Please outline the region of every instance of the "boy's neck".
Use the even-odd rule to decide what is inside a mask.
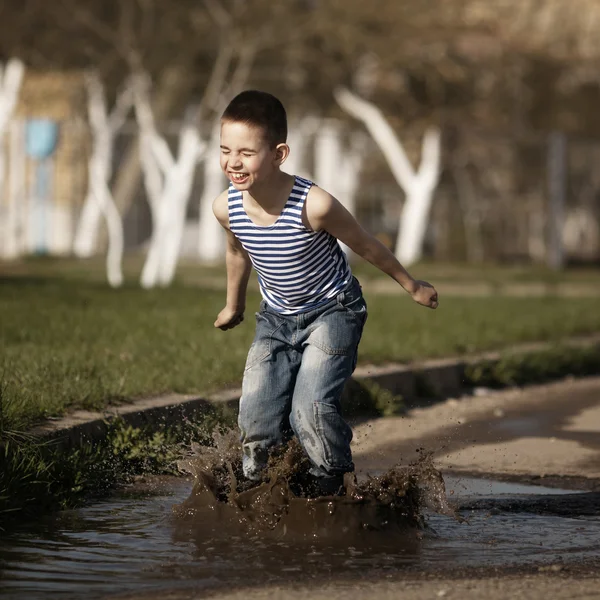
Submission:
[[[266,210],[271,208],[278,207],[282,200],[282,194],[286,189],[292,185],[293,176],[277,169],[270,178],[258,184],[247,190],[248,197]],[[287,195],[285,199],[287,202]]]

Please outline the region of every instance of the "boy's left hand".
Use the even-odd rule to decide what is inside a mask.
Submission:
[[[424,306],[434,309],[438,307],[438,293],[432,285],[425,281],[418,280],[414,282],[416,287],[411,294],[412,298],[418,303]]]

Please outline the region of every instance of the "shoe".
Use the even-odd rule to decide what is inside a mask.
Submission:
[[[320,496],[341,496],[345,494],[345,491],[343,479],[343,474],[331,476],[314,478]]]

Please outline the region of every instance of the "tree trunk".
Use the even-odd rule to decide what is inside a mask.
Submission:
[[[355,215],[355,203],[361,166],[363,161],[362,149],[354,142],[345,152],[342,140],[342,131],[339,123],[333,120],[326,120],[320,125],[315,144],[315,174],[318,185],[331,194],[353,215]],[[341,243],[343,250],[350,256],[351,252],[345,244]]]
[[[401,213],[395,254],[399,261],[407,265],[414,263],[421,257],[433,194],[439,180],[441,156],[441,134],[438,128],[431,128],[425,134],[422,149],[422,159],[418,170],[414,171],[400,141],[381,112],[375,105],[360,98],[345,88],[335,91],[335,97],[342,109],[352,116],[363,121],[369,132],[382,151],[399,186],[404,190],[406,197]]]
[[[123,283],[122,264],[124,241],[122,218],[109,189],[109,182],[111,175],[114,138],[117,131],[122,127],[133,100],[132,91],[129,84],[118,96],[112,114],[108,114],[102,82],[96,73],[89,73],[86,79],[88,94],[88,116],[93,135],[93,149],[89,164],[89,175],[88,190],[80,218],[73,249],[78,257],[88,257],[95,253],[101,215],[106,219],[108,238],[108,248],[106,262],[108,283],[113,287],[118,287]]]
[[[307,116],[291,124],[288,136],[288,144],[290,148],[290,154],[282,166],[282,170],[288,174],[301,176],[312,181],[314,177],[309,171],[306,166],[306,152],[310,141],[317,130],[320,123],[320,119],[311,116]]]
[[[26,169],[25,142],[25,131],[24,122],[20,119],[11,121],[10,128],[9,151],[10,158],[9,163],[9,171],[5,244],[3,257],[9,259],[18,257],[26,251],[26,214],[25,209]]]
[[[141,134],[140,156],[144,170],[145,182],[153,220],[153,230],[148,253],[141,275],[141,285],[145,288],[152,288],[158,284],[167,285],[172,282],[179,253],[187,206],[196,164],[204,146],[201,142],[196,128],[188,121],[181,129],[177,160],[175,160],[166,142],[156,129],[149,97],[149,80],[141,74],[135,81],[135,111]]]
[[[401,212],[398,237],[396,242],[395,255],[402,264],[411,265],[418,261],[422,254],[422,247],[426,232],[432,197],[431,191],[425,186],[412,185],[407,195]]]
[[[123,284],[122,261],[124,244],[123,237],[123,228],[121,216],[113,201],[112,197],[105,178],[104,164],[93,164],[93,157],[90,161],[90,178],[94,181],[92,186],[95,202],[104,216],[107,226],[109,244],[106,258],[107,280],[112,287],[118,287]]]
[[[18,59],[10,59],[3,70],[0,64],[0,195],[5,191],[5,177],[6,167],[5,136],[16,106],[24,75],[25,69],[23,62]],[[9,258],[15,258],[18,253],[18,235],[16,215],[17,209],[14,196],[10,194],[8,200],[8,216],[0,221],[0,225],[4,220],[4,230],[0,232],[4,242],[0,247],[0,255]]]
[[[200,200],[199,212],[198,249],[200,260],[208,263],[215,262],[224,258],[225,244],[225,232],[213,214],[212,207],[213,201],[227,186],[227,182],[221,169],[218,158],[220,153],[220,120],[216,120],[213,126],[203,166],[204,172],[203,190]]]
[[[76,256],[83,258],[91,257],[96,251],[101,215],[106,213],[98,200],[105,197],[104,188],[107,188],[112,172],[114,138],[123,124],[132,104],[132,92],[129,85],[118,95],[113,112],[109,115],[107,110],[103,85],[97,74],[93,73],[87,76],[86,81],[88,96],[88,114],[93,136],[93,150],[90,165],[94,165],[94,176],[89,178],[87,194],[82,209],[76,232],[73,250]],[[114,203],[110,191],[106,201]]]
[[[119,160],[119,168],[113,188],[113,195],[115,203],[120,213],[125,216],[136,198],[142,175],[141,159],[139,153],[139,147],[142,141],[134,138]],[[163,119],[169,114],[185,94],[190,85],[191,80],[185,68],[177,67],[166,71],[157,84],[152,105],[153,112],[155,119]],[[100,230],[98,244],[101,249],[106,243],[105,232]]]
[[[166,177],[164,195],[162,203],[167,210],[165,217],[165,236],[158,277],[159,285],[166,286],[171,284],[175,274],[186,217],[188,202],[193,182],[195,169],[200,154],[204,149],[196,128],[189,123],[182,128],[178,160]]]

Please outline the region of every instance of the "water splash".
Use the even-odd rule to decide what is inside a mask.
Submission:
[[[448,504],[442,475],[434,466],[430,455],[422,452],[416,463],[406,466],[397,466],[380,475],[367,477],[359,482],[353,473],[345,474],[342,496],[319,496],[315,492],[309,472],[310,464],[296,439],[272,452],[261,483],[249,482],[243,478],[241,464],[242,452],[237,432],[231,430],[224,433],[215,433],[211,446],[195,445],[189,458],[179,463],[179,469],[194,475],[195,483],[189,498],[173,508],[178,519],[202,524],[203,535],[228,532],[237,535],[246,533],[297,539],[332,538],[350,535],[368,535],[379,532],[418,530],[425,528],[423,509],[458,518],[454,509]]]

